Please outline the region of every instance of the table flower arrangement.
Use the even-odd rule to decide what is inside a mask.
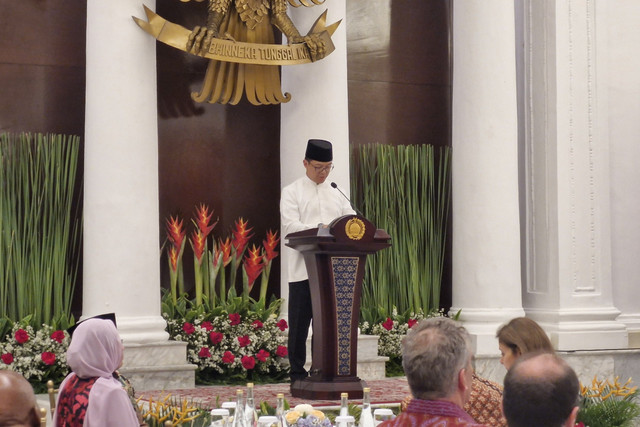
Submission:
[[[66,351],[70,340],[67,331],[55,329],[48,325],[43,325],[40,329],[36,330],[30,325],[25,322],[15,322],[0,344],[0,369],[7,369],[21,373],[32,385],[36,393],[46,391],[46,381],[52,379],[57,385],[69,372],[66,362]]]
[[[631,386],[631,377],[625,384],[619,383],[619,376],[612,380],[599,380],[594,376],[591,385],[586,386],[581,384],[580,391],[580,407],[577,418],[578,425],[593,427],[612,427],[635,426],[640,418],[640,405],[637,400],[639,391],[637,386]]]
[[[314,409],[310,404],[300,404],[295,407],[286,413],[285,416],[287,422],[290,427],[331,427],[332,425],[328,417],[321,411]]]

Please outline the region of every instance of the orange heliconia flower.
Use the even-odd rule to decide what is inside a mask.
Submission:
[[[178,250],[175,246],[171,246],[169,249],[169,259],[171,268],[174,272],[177,271],[178,265]]]
[[[199,230],[194,230],[190,239],[192,247],[194,251],[194,255],[195,255],[198,261],[201,261],[203,255],[206,247],[206,236]]]
[[[241,217],[235,222],[236,228],[233,232],[233,237],[232,244],[235,249],[236,254],[241,254],[244,250],[249,240],[253,235],[248,233],[253,229],[251,228],[247,228],[248,222]]]
[[[225,268],[231,261],[231,243],[229,237],[224,241],[219,238],[218,244],[216,248],[214,260],[213,261],[215,266],[220,253],[221,251],[223,254],[222,263]]]
[[[197,205],[195,214],[196,218],[194,222],[195,222],[198,228],[205,238],[208,236],[217,223],[217,221],[212,224],[208,224],[211,220],[213,214],[213,210],[209,214],[208,207],[202,204],[198,206]]]
[[[277,236],[277,232],[271,230],[267,230],[266,240],[263,240],[263,245],[265,252],[265,256],[266,262],[269,262],[275,258],[276,258],[278,254],[275,250],[277,246],[280,239]]]
[[[173,246],[179,250],[186,235],[186,233],[183,228],[183,220],[178,221],[178,217],[169,216],[171,217],[167,221],[167,233],[168,239],[172,242]]]
[[[262,260],[262,255],[259,248],[254,245],[248,250],[249,254],[245,257],[243,265],[248,279],[248,286],[250,290],[255,281],[262,271],[264,267]]]

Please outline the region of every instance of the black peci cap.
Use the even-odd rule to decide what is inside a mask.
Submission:
[[[310,139],[308,142],[305,154],[305,159],[313,160],[321,162],[329,162],[333,160],[332,151],[332,145],[329,141],[318,139]]]

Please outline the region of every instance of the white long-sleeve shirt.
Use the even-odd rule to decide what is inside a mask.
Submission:
[[[283,231],[281,235],[285,236],[290,233],[317,227],[321,224],[328,224],[335,219],[344,215],[355,214],[348,200],[335,188],[331,187],[328,182],[317,184],[305,175],[282,189],[280,208]],[[308,276],[303,256],[300,252],[285,246],[285,250],[289,251],[288,264],[288,282],[295,282],[308,279]]]

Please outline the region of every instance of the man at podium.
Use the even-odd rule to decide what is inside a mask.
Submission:
[[[306,174],[282,189],[280,207],[283,235],[329,224],[335,219],[342,216],[355,213],[346,197],[326,182],[328,176],[333,168],[332,144],[327,140],[309,139],[303,163]],[[306,360],[306,342],[312,317],[312,304],[307,271],[302,253],[286,247],[289,252],[288,272],[289,290],[288,309],[289,321],[288,352],[290,364],[290,379],[292,384],[297,380],[303,380],[308,374],[304,367]]]

